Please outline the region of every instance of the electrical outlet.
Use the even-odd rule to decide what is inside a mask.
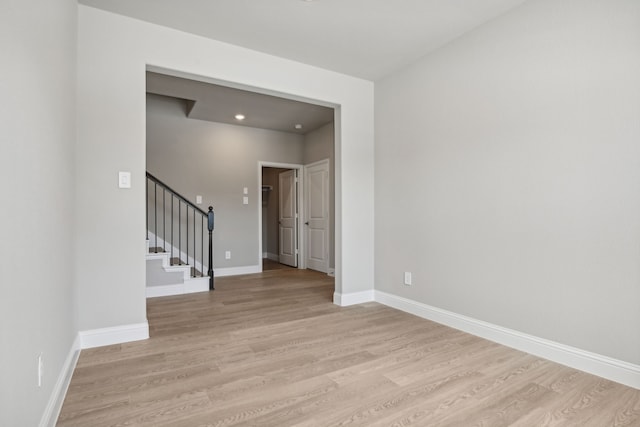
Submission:
[[[42,381],[44,373],[44,366],[43,361],[42,354],[41,352],[38,356],[37,363],[38,363],[37,368],[37,379],[38,387],[42,387]]]
[[[229,260],[230,258],[231,260],[231,251],[225,251],[225,259]]]
[[[408,286],[412,285],[412,273],[410,272],[404,272],[404,284]]]

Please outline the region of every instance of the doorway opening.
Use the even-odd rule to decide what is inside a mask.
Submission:
[[[308,268],[333,275],[335,263],[335,188],[335,154],[338,141],[340,111],[334,106],[258,89],[207,79],[194,79],[161,70],[149,70],[147,74],[147,168],[170,177],[170,183],[197,204],[199,200],[214,207],[218,221],[214,239],[213,263],[216,277],[261,272],[265,259],[295,268]],[[327,159],[330,165],[328,185],[330,189],[328,243],[309,246],[304,244],[320,234],[314,227],[312,238],[308,228],[313,222],[304,218],[305,166]],[[262,165],[256,172],[255,165],[261,158],[283,163],[262,162],[263,167],[293,171],[289,187],[296,195],[285,200],[291,216],[282,215],[268,224],[262,221],[270,212],[261,208],[281,207],[278,194],[282,184],[276,180],[262,187]],[[328,265],[324,266],[317,254],[322,254]],[[312,263],[306,255],[311,252],[315,250]],[[316,173],[310,181],[318,182]],[[235,118],[241,112],[244,119]],[[252,187],[257,180],[260,185]]]
[[[330,159],[325,159],[305,165],[289,165],[270,163],[259,163],[260,188],[262,195],[260,214],[261,228],[260,227],[262,270],[290,268],[310,269],[333,276],[332,260],[333,250],[333,195],[330,176]]]
[[[260,207],[260,257],[263,271],[267,269],[296,268],[305,268],[302,258],[301,242],[302,238],[300,231],[301,226],[302,194],[301,180],[302,165],[295,165],[260,162],[259,169],[260,184],[259,188],[262,196]]]
[[[297,169],[292,169],[276,167],[263,167],[261,188],[262,198],[261,202],[262,208],[262,250],[263,270],[284,268],[289,267],[295,268],[299,267],[298,258],[299,253],[298,228],[297,220],[299,213],[297,199],[298,186],[297,179]]]

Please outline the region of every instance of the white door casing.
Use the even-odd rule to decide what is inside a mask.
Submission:
[[[279,174],[279,262],[294,267],[298,267],[297,232],[297,194],[296,187],[297,183],[296,174],[297,170],[289,170]]]
[[[305,254],[307,268],[322,272],[327,273],[329,268],[329,160],[324,160],[304,166],[304,195],[305,205],[304,212]]]

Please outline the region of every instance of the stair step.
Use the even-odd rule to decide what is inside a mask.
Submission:
[[[148,254],[148,259],[155,259],[158,254],[168,254],[162,247],[150,247]],[[173,257],[169,259],[169,267],[179,267],[181,266],[188,267],[190,265],[182,261],[177,257]],[[191,266],[189,271],[190,275],[190,278],[201,278],[208,277],[208,275],[205,276],[201,271],[196,269],[195,267]]]
[[[202,272],[201,272],[194,267],[191,267],[191,276],[194,277],[205,277]],[[207,275],[206,277],[208,277]]]
[[[175,266],[188,265],[180,260],[178,257],[174,257],[170,259],[170,264],[171,266]],[[202,272],[196,269],[194,268],[196,267],[191,267],[191,272],[190,270],[191,277],[205,277]]]
[[[184,265],[188,265],[180,260],[179,258],[175,257],[174,257],[170,259],[170,265],[175,266]],[[191,267],[191,276],[194,277],[204,277],[204,276],[201,271],[200,271],[194,268],[196,267]]]

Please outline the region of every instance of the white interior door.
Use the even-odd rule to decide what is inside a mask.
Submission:
[[[297,267],[298,263],[297,254],[298,254],[297,245],[297,221],[296,170],[289,170],[279,174],[279,262],[290,266]]]
[[[310,269],[327,273],[329,266],[329,162],[326,160],[305,166],[305,176],[304,180],[305,190],[304,196],[305,200],[304,217],[305,215],[305,247],[306,267]]]

